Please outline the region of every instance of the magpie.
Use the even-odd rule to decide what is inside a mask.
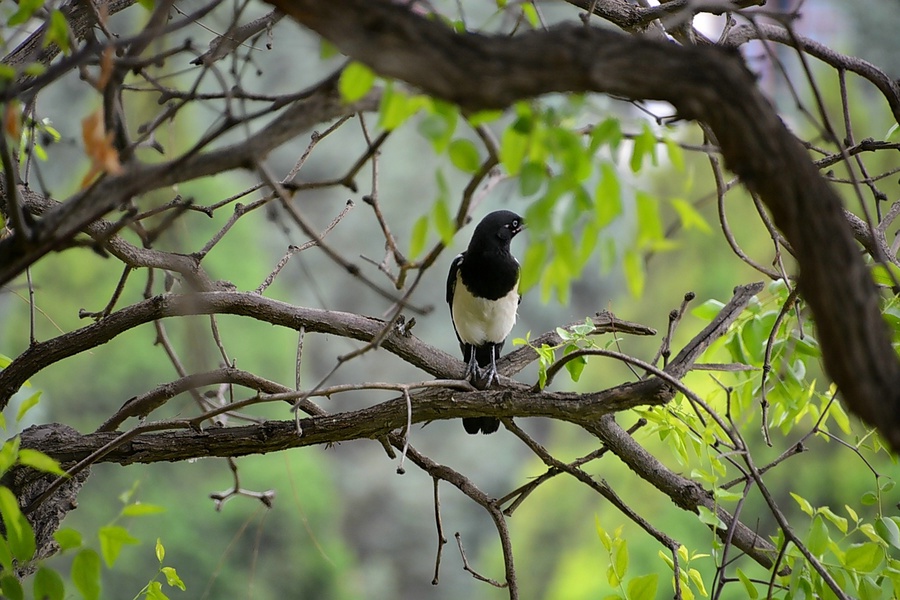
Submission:
[[[510,252],[510,241],[524,228],[524,219],[511,211],[501,210],[488,214],[476,227],[466,251],[458,255],[451,264],[447,282],[446,299],[450,307],[451,318],[466,365],[465,378],[481,389],[485,389],[498,379],[496,361],[506,338],[514,325],[520,297],[518,293],[519,263]],[[499,427],[499,420],[492,417],[463,418],[464,429],[470,434],[495,432]]]

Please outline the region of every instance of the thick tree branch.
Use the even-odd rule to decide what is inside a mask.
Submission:
[[[805,150],[784,125],[737,54],[714,47],[687,47],[630,36],[592,27],[568,26],[511,37],[456,33],[440,23],[417,16],[400,5],[374,0],[269,0],[275,6],[334,43],[344,53],[369,65],[380,74],[404,80],[431,94],[473,110],[505,107],[518,100],[552,92],[600,92],[637,100],[660,100],[672,103],[681,117],[705,123],[714,132],[728,167],[769,207],[773,220],[793,248],[801,271],[799,285],[817,323],[825,367],[852,411],[879,429],[894,449],[900,451],[900,367],[878,307],[877,292],[843,215],[840,199],[816,169]]]

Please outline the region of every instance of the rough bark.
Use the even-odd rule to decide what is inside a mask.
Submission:
[[[419,17],[397,4],[372,0],[269,0],[275,6],[335,44],[343,53],[372,67],[377,73],[406,81],[435,96],[451,101],[469,110],[504,108],[515,101],[552,92],[600,92],[637,100],[662,100],[673,104],[681,117],[705,123],[715,135],[726,163],[768,207],[775,222],[793,248],[800,268],[800,287],[816,321],[825,367],[851,411],[879,429],[894,450],[900,450],[900,367],[878,307],[877,292],[842,213],[842,203],[758,88],[738,54],[715,47],[686,47],[596,28],[569,25],[512,37],[456,33],[440,23]]]

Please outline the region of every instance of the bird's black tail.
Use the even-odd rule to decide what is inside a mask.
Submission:
[[[464,358],[467,363],[470,356],[468,353],[474,350],[476,362],[480,370],[489,368],[493,360],[498,359],[504,342],[497,344],[489,343],[476,347],[467,344],[463,349]],[[468,434],[476,434],[480,432],[484,434],[490,434],[495,432],[499,429],[500,423],[499,419],[492,417],[471,417],[462,419],[464,428]],[[476,387],[480,387],[480,375],[475,376],[473,383]]]

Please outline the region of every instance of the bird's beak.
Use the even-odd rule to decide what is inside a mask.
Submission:
[[[519,224],[513,231],[514,235],[519,233],[526,228],[526,225],[523,219]]]

